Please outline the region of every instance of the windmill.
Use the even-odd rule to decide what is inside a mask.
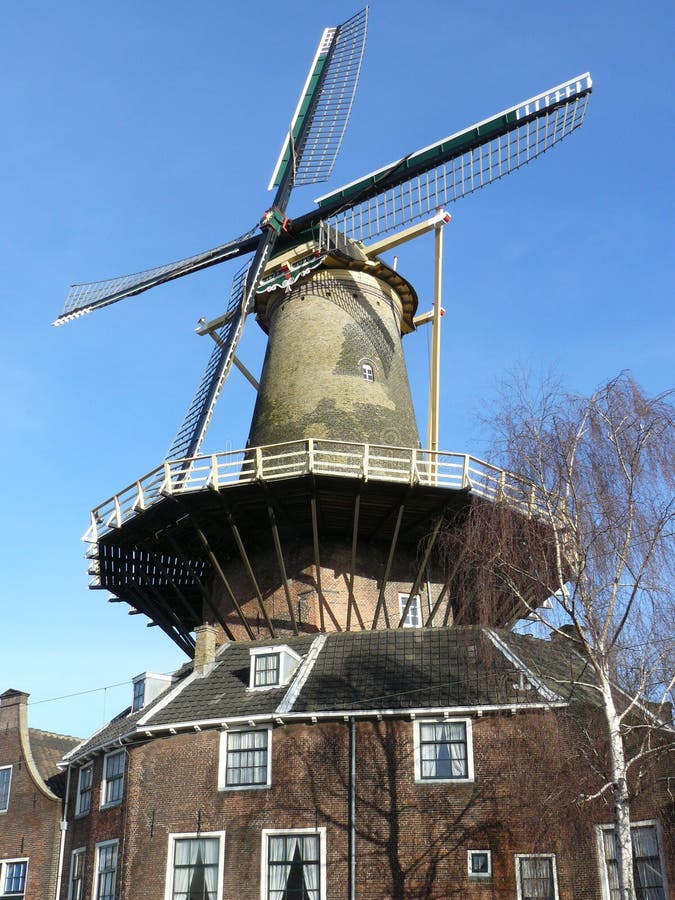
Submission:
[[[590,74],[581,75],[380,168],[318,198],[316,208],[289,221],[286,212],[293,187],[328,180],[345,133],[359,77],[366,35],[367,8],[340,25],[324,30],[270,183],[275,199],[255,227],[235,239],[188,258],[131,275],[71,287],[57,325],[194,272],[241,256],[248,258],[235,277],[226,310],[197,330],[216,342],[200,384],[161,466],[93,511],[89,533],[94,583],[148,616],[189,652],[191,631],[207,611],[228,636],[255,637],[250,618],[223,563],[234,555],[249,582],[257,619],[272,637],[279,630],[266,604],[260,576],[243,536],[247,528],[258,552],[261,545],[259,514],[270,523],[269,549],[287,610],[286,625],[298,634],[299,608],[282,549],[283,539],[305,540],[315,572],[315,619],[320,630],[365,622],[354,597],[359,539],[366,532],[384,540],[376,600],[368,617],[371,628],[394,620],[385,596],[405,533],[410,547],[431,530],[422,567],[417,567],[396,622],[405,625],[421,585],[440,522],[450,504],[447,487],[510,500],[532,513],[537,501],[527,485],[469,458],[420,450],[400,344],[400,336],[415,329],[417,298],[412,286],[379,258],[385,251],[428,230],[440,230],[445,206],[515,171],[559,143],[582,124],[592,87]],[[226,459],[227,454],[200,457],[200,449],[217,401],[232,365],[247,315],[253,311],[270,337],[247,449]],[[345,616],[336,615],[321,579],[321,507],[324,503],[324,533],[349,539],[349,572]],[[448,591],[440,586],[424,624],[432,624]],[[312,354],[301,380],[289,362],[305,352]],[[236,620],[236,628],[212,595],[215,581]],[[332,345],[348,333],[352,335],[336,356]],[[339,477],[360,481],[355,488],[332,482]],[[379,400],[363,393],[376,380]],[[339,371],[349,356],[349,378]],[[322,494],[320,478],[333,479]],[[304,394],[314,395],[309,415]],[[223,514],[229,537],[223,537]]]
[[[276,189],[275,199],[258,226],[229,242],[184,259],[138,273],[93,283],[72,285],[56,326],[164,283],[246,254],[254,254],[235,278],[226,312],[218,321],[217,342],[196,393],[165,457],[170,460],[198,455],[219,396],[232,364],[245,320],[275,244],[301,243],[317,235],[320,223],[326,223],[354,240],[369,241],[412,223],[523,166],[559,142],[582,124],[591,87],[590,75],[579,76],[362,177],[316,200],[319,208],[288,222],[285,213],[293,186],[327,181],[331,173],[346,129],[358,81],[365,42],[367,22],[367,7],[338,27],[324,30],[269,186]]]

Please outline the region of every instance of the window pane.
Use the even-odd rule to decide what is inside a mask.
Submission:
[[[26,860],[21,862],[7,863],[4,888],[4,893],[10,895],[15,895],[24,894],[27,866]]]
[[[175,840],[174,849],[173,883],[172,900],[215,900],[217,891],[218,877],[219,838],[189,838]]]
[[[117,862],[117,844],[112,844],[103,846],[98,848],[98,867],[97,900],[114,900]]]
[[[104,804],[119,802],[121,800],[123,792],[123,781],[125,754],[123,750],[106,758],[105,765],[105,793]]]
[[[532,857],[520,859],[521,892],[523,900],[555,900],[552,859],[547,857],[541,858]]]
[[[10,766],[0,769],[0,811],[4,811],[8,810],[11,775],[12,770]]]
[[[247,732],[236,732],[227,735],[226,786],[267,784],[267,754],[268,730],[258,730]]]
[[[279,682],[279,653],[261,654],[255,656],[254,686],[266,686],[277,685]]]
[[[420,748],[421,778],[439,779],[468,778],[468,770],[466,724],[462,722],[444,723],[420,723]]]
[[[318,835],[280,835],[269,837],[268,850],[268,900],[320,900],[320,840]]]

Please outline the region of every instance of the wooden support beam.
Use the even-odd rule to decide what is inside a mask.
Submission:
[[[407,599],[398,624],[398,628],[402,627],[414,598],[417,594],[426,569],[427,564],[445,517],[441,514],[438,518],[435,526],[424,553],[423,558]]]
[[[278,566],[282,580],[290,617],[292,623],[294,634],[298,635],[299,632],[291,595],[290,588],[283,556],[280,538],[276,521],[275,511],[271,503],[268,507],[268,512]]]
[[[372,629],[376,629],[380,612],[384,604],[385,627],[389,627],[388,611],[384,603],[385,591],[388,581],[395,552],[402,519],[405,507],[401,502],[399,509],[391,542],[388,556],[373,619]]]
[[[310,498],[315,565],[317,593],[319,602],[320,626],[321,632],[325,632],[325,626],[324,607],[327,612],[336,630],[336,631],[342,631],[338,622],[324,595],[321,580],[321,567],[319,550],[318,519],[317,503],[315,495]]]
[[[237,640],[225,620],[211,600],[208,590],[195,570],[190,560],[185,557],[173,536],[167,531],[165,536],[172,547],[177,556],[191,573],[200,591],[203,603],[208,607],[213,617],[221,626],[226,636],[231,640]]]
[[[358,535],[358,530],[361,498],[360,491],[357,491],[354,501],[354,506],[352,536],[350,568],[348,591],[348,602],[346,627],[347,632],[351,630],[351,611],[353,606],[360,625],[362,630],[364,626],[354,595],[354,585]]]
[[[232,514],[228,508],[227,513],[228,522],[238,550],[246,571],[255,593],[259,608],[272,638],[276,638],[276,633],[271,620],[265,607],[263,598],[239,531]]]
[[[255,640],[255,636],[227,579],[217,558],[214,553],[204,532],[196,520],[193,514],[189,514],[197,535],[204,548],[211,563],[218,577],[225,588],[245,629],[248,636],[251,640]]]
[[[133,588],[129,587],[125,593],[128,593],[131,597],[135,606],[145,606],[149,613],[149,618],[157,623],[162,629],[188,657],[192,657],[194,649],[194,642],[189,633],[183,629],[177,630],[175,626],[170,623],[151,599],[140,592],[138,588]]]

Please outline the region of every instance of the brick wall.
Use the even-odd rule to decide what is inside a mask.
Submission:
[[[597,900],[600,895],[594,825],[612,820],[609,799],[589,805],[577,801],[587,784],[579,768],[577,724],[563,714],[549,711],[486,715],[472,718],[475,779],[470,783],[416,783],[413,764],[414,724],[408,719],[360,721],[356,725],[357,898],[475,898],[479,900],[512,900],[515,896],[515,853],[555,853],[561,900]],[[220,732],[212,730],[156,738],[128,748],[124,805],[108,811],[97,810],[69,827],[69,848],[87,845],[91,864],[95,842],[119,836],[122,850],[118,897],[128,900],[164,900],[169,834],[225,831],[224,897],[260,900],[261,834],[264,828],[326,828],[328,898],[348,897],[349,724],[339,721],[274,727],[272,745],[272,787],[219,792],[217,785]],[[492,851],[493,876],[489,883],[472,882],[467,875],[467,853],[471,849]],[[647,795],[634,803],[634,818],[654,818],[656,811]],[[100,780],[100,760],[96,761],[95,784]]]
[[[48,900],[55,896],[60,834],[61,802],[47,787],[34,766],[29,746],[26,708],[28,695],[17,691],[7,691],[0,698],[0,767],[13,766],[8,811],[0,814],[0,860],[28,858],[25,900]]]

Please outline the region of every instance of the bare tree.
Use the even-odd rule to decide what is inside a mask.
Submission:
[[[569,396],[550,380],[533,391],[525,378],[511,378],[491,419],[497,436],[497,462],[546,491],[538,491],[534,516],[514,514],[513,507],[527,495],[505,497],[501,504],[475,503],[460,535],[456,530],[449,544],[462,542],[463,568],[472,570],[473,591],[485,608],[484,618],[495,619],[506,594],[516,597],[524,613],[575,645],[588,661],[588,675],[583,686],[598,693],[607,748],[604,777],[590,799],[612,792],[620,900],[635,898],[630,812],[631,795],[648,764],[673,741],[672,708],[674,677],[673,535],[675,520],[675,412],[670,393],[649,399],[628,373],[622,373],[588,398]],[[552,609],[543,607],[545,598],[553,598]]]

